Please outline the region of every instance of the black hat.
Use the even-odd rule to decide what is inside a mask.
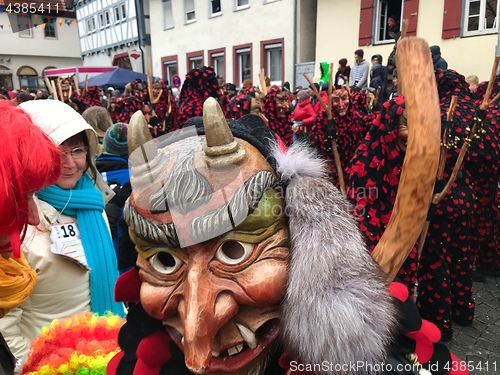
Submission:
[[[234,91],[236,90],[236,86],[235,85],[231,83],[227,83],[226,86],[226,90],[234,90]]]

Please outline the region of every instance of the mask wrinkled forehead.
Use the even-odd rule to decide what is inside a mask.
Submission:
[[[209,240],[229,231],[242,223],[257,206],[265,191],[278,185],[276,176],[272,168],[262,155],[249,143],[241,139],[234,139],[245,152],[245,156],[239,163],[216,166],[206,162],[206,136],[197,134],[196,127],[188,127],[150,141],[133,152],[129,158],[131,173],[132,195],[124,213],[129,225],[141,237],[154,237],[172,247],[183,247]]]

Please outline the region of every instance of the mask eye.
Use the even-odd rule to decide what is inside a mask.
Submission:
[[[231,240],[225,242],[219,246],[215,255],[215,258],[221,262],[228,265],[236,265],[248,259],[252,253],[255,245],[253,244]]]
[[[153,268],[160,273],[170,275],[176,272],[182,265],[182,261],[171,253],[162,251],[152,256],[149,260],[150,263]]]

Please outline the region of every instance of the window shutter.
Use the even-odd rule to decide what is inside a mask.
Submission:
[[[363,46],[370,45],[372,40],[372,28],[374,4],[374,0],[361,0],[360,18],[359,35],[359,43],[358,41],[359,46]]]
[[[460,28],[462,5],[462,0],[445,0],[444,3],[443,28],[442,33],[442,39],[448,39],[460,36]]]
[[[406,34],[408,36],[416,36],[416,32],[418,21],[418,12],[419,0],[404,0],[403,19],[408,19],[409,21],[408,28]]]

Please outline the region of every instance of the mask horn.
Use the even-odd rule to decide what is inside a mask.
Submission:
[[[223,166],[240,162],[246,155],[245,151],[234,138],[222,111],[216,99],[210,97],[204,102],[203,109],[203,119],[207,146],[204,150],[206,162],[212,166]]]
[[[134,113],[129,122],[127,134],[129,156],[138,148],[142,146],[153,139],[148,128],[148,125],[145,117],[141,110],[139,110]]]

